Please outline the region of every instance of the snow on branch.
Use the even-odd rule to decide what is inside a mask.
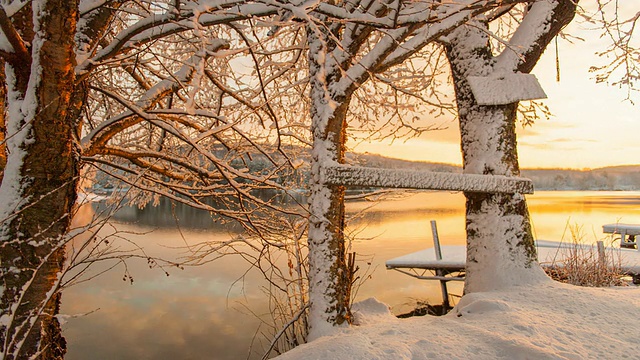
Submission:
[[[12,61],[14,64],[20,61],[30,61],[30,56],[25,43],[9,18],[2,5],[0,5],[0,28],[1,32],[0,43],[0,54],[8,61]]]
[[[93,155],[93,151],[97,148],[102,146],[116,134],[126,128],[142,122],[145,117],[143,113],[151,108],[164,97],[170,93],[178,90],[190,83],[198,68],[198,64],[206,59],[214,53],[224,49],[228,49],[228,44],[225,40],[217,39],[213,39],[207,47],[197,52],[191,57],[185,61],[184,65],[174,74],[170,77],[159,82],[144,93],[135,104],[135,107],[141,111],[139,118],[134,116],[136,112],[130,108],[129,111],[104,121],[85,136],[82,141],[83,146],[86,150],[87,154]],[[112,98],[118,98],[121,103],[128,103],[125,99],[119,97],[113,93]],[[100,90],[104,92],[108,91],[104,89]]]
[[[175,34],[195,29],[201,27],[209,27],[255,17],[262,17],[277,13],[277,7],[260,4],[241,4],[245,1],[231,1],[223,7],[221,3],[214,6],[210,4],[202,4],[202,8],[196,8],[177,14],[172,11],[162,14],[154,14],[138,20],[121,31],[103,48],[98,51],[92,58],[86,59],[75,67],[76,74],[85,76],[98,66],[119,56],[150,42]]]
[[[577,3],[572,0],[544,0],[540,1],[536,1],[529,9],[526,15],[515,32],[509,40],[507,45],[500,55],[496,59],[496,63],[494,68],[506,71],[513,71],[518,70],[522,72],[529,72],[537,62],[544,49],[554,36],[559,33],[561,29],[573,19]]]
[[[459,1],[439,4],[429,16],[423,19],[422,23],[418,26],[419,22],[404,20],[407,22],[416,24],[412,30],[412,34],[395,33],[404,37],[392,39],[395,42],[403,41],[402,45],[394,47],[393,51],[375,65],[375,71],[379,72],[401,63],[413,55],[428,44],[438,40],[443,40],[445,36],[453,30],[475,17],[483,14],[490,10],[500,6],[505,6],[522,2],[522,0],[487,1],[481,2],[475,0]],[[359,78],[360,74],[348,74],[353,78]],[[364,70],[369,71],[370,69],[365,65]],[[392,32],[388,32],[389,37]]]
[[[435,190],[493,193],[513,193],[532,194],[534,190],[531,180],[524,178],[489,175],[448,173],[399,169],[386,169],[339,165],[324,167],[321,175],[324,185],[338,185],[368,187],[378,187]]]
[[[374,26],[382,28],[392,28],[397,25],[395,19],[397,16],[397,12],[391,12],[385,17],[379,17],[374,14],[370,14],[365,10],[364,12],[357,8],[352,11],[339,6],[336,6],[326,2],[320,2],[315,9],[318,13],[342,20],[348,20],[349,22]]]

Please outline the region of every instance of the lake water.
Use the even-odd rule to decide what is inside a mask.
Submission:
[[[67,360],[102,359],[260,359],[264,338],[260,335],[269,329],[257,319],[269,312],[263,288],[265,283],[256,271],[247,271],[247,263],[242,258],[229,256],[207,264],[182,270],[169,268],[170,277],[158,269],[150,269],[144,260],[130,260],[127,268],[135,281],[123,281],[124,268],[120,266],[101,276],[68,289],[63,293],[62,314],[73,315],[62,325],[68,344]],[[437,220],[441,243],[446,244],[464,244],[464,198],[461,193],[421,192],[395,201],[384,201],[371,208],[369,202],[349,202],[346,210],[352,214],[366,209],[363,215],[349,224],[349,231],[357,236],[350,247],[358,253],[359,274],[366,280],[358,289],[356,300],[374,296],[392,307],[393,313],[401,313],[410,309],[418,299],[437,303],[441,300],[438,282],[421,281],[384,268],[384,262],[388,259],[432,246],[430,220]],[[536,238],[550,240],[571,239],[566,230],[568,224],[582,226],[586,243],[606,238],[600,226],[616,222],[640,223],[640,192],[539,192],[527,198]],[[185,246],[207,241],[228,239],[232,231],[213,222],[209,216],[187,208],[162,207],[141,210],[130,208],[121,211],[114,219],[114,226],[104,231],[118,230],[121,237],[144,246],[150,255],[174,259],[184,254]],[[79,222],[93,214],[95,206],[84,206],[78,216]],[[176,228],[173,213],[182,220],[180,230]],[[450,286],[451,293],[461,293],[461,286]]]

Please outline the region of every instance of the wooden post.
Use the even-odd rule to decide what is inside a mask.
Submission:
[[[431,219],[431,226],[433,239],[436,258],[438,260],[442,260],[442,254],[438,235],[436,221]],[[443,300],[443,311],[447,311],[450,307],[447,286],[447,280],[440,280],[441,289]],[[436,269],[436,276],[444,276],[443,269]]]
[[[606,262],[606,256],[605,249],[603,241],[597,241],[597,247],[599,259],[599,263],[600,267],[604,267],[607,265]]]

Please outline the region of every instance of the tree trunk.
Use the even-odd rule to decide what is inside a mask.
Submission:
[[[332,68],[325,66],[325,55],[332,50],[325,47],[332,42],[327,38],[320,40],[317,33],[309,31],[310,90],[313,143],[311,171],[310,195],[309,256],[310,309],[309,320],[310,328],[309,341],[325,333],[336,325],[351,323],[350,302],[351,279],[347,264],[344,234],[344,186],[329,186],[323,184],[321,176],[321,166],[344,162],[345,131],[346,127],[345,123],[348,104],[348,96],[342,96],[338,99],[333,98],[328,90],[330,83],[339,79],[340,73],[337,67]]]
[[[6,82],[4,74],[4,63],[0,61],[0,184],[2,180],[6,163],[6,146],[5,148],[6,132],[5,119],[4,115],[6,110],[5,104],[6,98]]]
[[[464,172],[471,174],[482,174],[519,176],[515,128],[517,103],[494,106],[482,106],[477,104],[467,81],[467,76],[488,76],[492,71],[493,58],[487,32],[482,31],[483,24],[475,22],[474,26],[463,26],[452,33],[446,48],[452,71],[459,115]],[[485,291],[512,285],[536,282],[546,277],[536,262],[536,254],[525,197],[520,194],[496,194],[466,193],[467,266],[465,292]]]
[[[14,23],[20,34],[27,34],[34,29],[28,58],[17,62],[8,60],[6,67],[8,100],[6,124],[7,130],[7,162],[0,190],[1,248],[0,282],[5,286],[0,288],[0,337],[3,359],[62,359],[66,349],[65,342],[56,319],[60,298],[57,288],[64,262],[64,240],[70,224],[72,207],[75,203],[78,178],[78,155],[73,143],[76,119],[69,112],[75,77],[74,37],[76,28],[78,0],[34,0],[25,9],[32,12],[32,22]]]
[[[467,80],[468,76],[486,76],[495,71],[530,73],[549,43],[575,16],[577,0],[541,0],[532,3],[518,28],[501,54],[494,57],[489,40],[487,23],[474,21],[457,29],[447,37],[449,41],[445,46],[452,71],[459,116],[464,169],[465,173],[520,176],[515,128],[518,103],[492,106],[481,106],[476,101]],[[466,193],[467,269],[465,292],[485,291],[514,285],[532,283],[545,279],[544,273],[537,264],[536,251],[525,198],[520,194],[488,194]],[[543,31],[531,31],[538,28]]]

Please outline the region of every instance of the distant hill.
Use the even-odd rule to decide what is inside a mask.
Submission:
[[[535,190],[640,190],[640,165],[631,165],[627,166],[616,166],[587,170],[559,169],[522,169],[522,176],[533,180]],[[377,168],[402,169],[409,169],[442,172],[461,173],[461,167],[452,164],[416,161],[411,161],[372,154],[346,153],[346,163],[356,165]],[[293,148],[292,153],[297,153],[306,164],[292,174],[281,176],[282,180],[291,186],[305,188],[310,174],[309,164],[310,164],[309,152],[302,148]],[[273,165],[263,154],[254,154],[243,161],[236,160],[230,165],[240,167],[248,166],[252,172],[259,172]],[[102,174],[96,175],[93,191],[97,193],[107,192],[116,185],[110,183],[113,179]],[[223,158],[225,150],[220,149],[217,155]]]
[[[414,161],[385,157],[380,155],[368,154],[348,153],[346,156],[348,162],[356,165],[377,168],[404,169],[409,169],[444,172],[461,172],[461,168],[458,166],[450,164],[428,162]]]
[[[640,190],[640,165],[629,165],[627,166],[618,166],[606,167],[590,170],[558,169],[522,169],[522,176],[532,180],[536,190]],[[369,154],[358,154],[350,153],[346,156],[348,162],[362,166],[381,168],[396,168],[448,172],[461,172],[461,168],[455,165],[447,164],[404,160]]]
[[[601,171],[605,172],[614,173],[633,173],[640,172],[640,165],[625,165],[621,166],[613,166],[594,169],[593,171],[597,172],[601,172]]]
[[[640,190],[640,166],[630,166],[628,167],[621,167],[603,168],[583,171],[579,170],[553,169],[536,169],[532,170],[526,169],[521,172],[523,177],[530,178],[534,183],[535,188],[541,190]]]

